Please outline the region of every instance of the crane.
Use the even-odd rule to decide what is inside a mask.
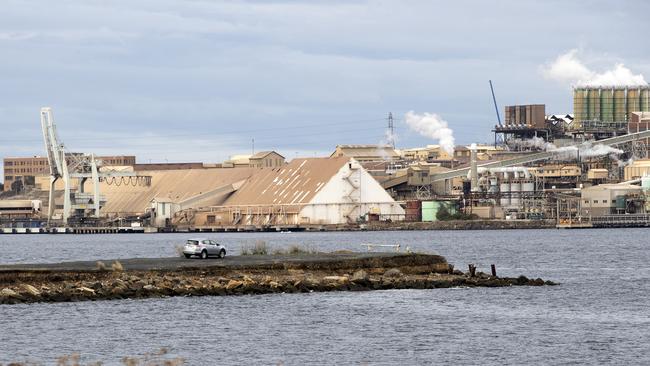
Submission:
[[[96,159],[94,154],[67,153],[64,145],[59,139],[51,107],[42,107],[40,114],[42,131],[49,164],[50,174],[48,209],[48,227],[53,219],[55,207],[55,191],[56,183],[60,178],[64,185],[63,208],[62,220],[66,225],[71,217],[86,217],[86,210],[91,209],[94,217],[99,219],[101,206],[107,201],[100,193],[100,182],[105,181],[111,184],[109,179],[123,179],[128,178],[130,182],[134,179],[137,184],[150,185],[151,176],[141,176],[134,172],[115,171],[108,169],[103,169],[101,160]],[[85,192],[85,183],[90,178],[93,185],[93,193]],[[70,188],[73,178],[78,181],[75,191]]]

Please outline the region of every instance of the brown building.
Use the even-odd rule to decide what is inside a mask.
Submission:
[[[255,154],[250,157],[249,160],[250,167],[259,168],[274,168],[283,166],[285,163],[285,158],[281,155],[274,151],[263,151]]]
[[[4,191],[12,190],[12,186],[20,182],[24,185],[34,186],[35,182],[35,176],[49,175],[49,165],[47,157],[36,156],[32,157],[10,157],[4,158]],[[104,166],[134,166],[136,160],[135,156],[102,156],[96,158],[102,161]],[[76,153],[70,153],[71,156]]]
[[[545,128],[545,104],[533,104],[531,105],[523,105],[505,106],[505,126],[509,127],[520,126],[524,126],[530,128]]]

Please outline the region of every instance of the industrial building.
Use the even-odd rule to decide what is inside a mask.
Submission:
[[[317,225],[355,224],[359,222],[377,220],[403,220],[405,211],[355,159],[342,156],[333,158],[299,158],[278,169],[262,169],[253,175],[220,205],[204,209],[194,213],[194,221],[188,224],[198,227],[234,227],[238,226],[263,228],[272,227],[295,227]]]
[[[4,191],[17,190],[22,190],[24,186],[34,186],[36,177],[39,176],[49,175],[50,168],[47,157],[36,156],[32,157],[5,157],[3,162],[4,170]],[[105,166],[135,166],[137,157],[125,155],[123,156],[106,156],[96,157],[97,160],[101,160]],[[76,153],[65,153],[69,158],[80,154]]]

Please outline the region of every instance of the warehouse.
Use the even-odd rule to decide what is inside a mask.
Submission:
[[[346,224],[369,220],[403,220],[405,212],[361,165],[356,160],[346,157],[333,158],[301,158],[292,160],[289,164],[281,168],[260,170],[250,178],[220,206],[212,207],[207,211],[195,213],[194,226],[251,226],[262,228],[277,225],[323,225]]]

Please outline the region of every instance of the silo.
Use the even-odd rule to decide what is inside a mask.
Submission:
[[[640,88],[630,88],[627,92],[627,98],[626,121],[630,121],[632,112],[636,112],[641,111],[640,106]]]
[[[600,88],[589,88],[587,93],[588,95],[588,104],[587,115],[585,120],[601,120],[600,111]]]
[[[574,93],[574,127],[577,128],[581,126],[580,122],[586,119],[586,115],[586,106],[585,106],[587,98],[587,93],[585,88],[574,88],[573,95]]]
[[[614,120],[613,115],[613,91],[611,88],[601,89],[601,115],[602,121],[606,121],[610,122]]]
[[[614,91],[614,121],[617,122],[622,122],[626,121],[626,89],[622,88],[615,88]]]
[[[646,87],[640,89],[640,111],[650,111],[650,88]]]
[[[501,196],[500,201],[500,205],[504,207],[510,205],[510,184],[507,180],[503,180],[499,186],[500,194]]]
[[[527,180],[525,180],[522,184],[522,192],[526,194],[530,194],[534,193],[535,189],[535,185],[533,181]]]
[[[521,189],[521,182],[517,180],[518,181],[512,181],[510,185],[511,197],[510,201],[510,205],[514,207],[519,207],[520,203]]]

